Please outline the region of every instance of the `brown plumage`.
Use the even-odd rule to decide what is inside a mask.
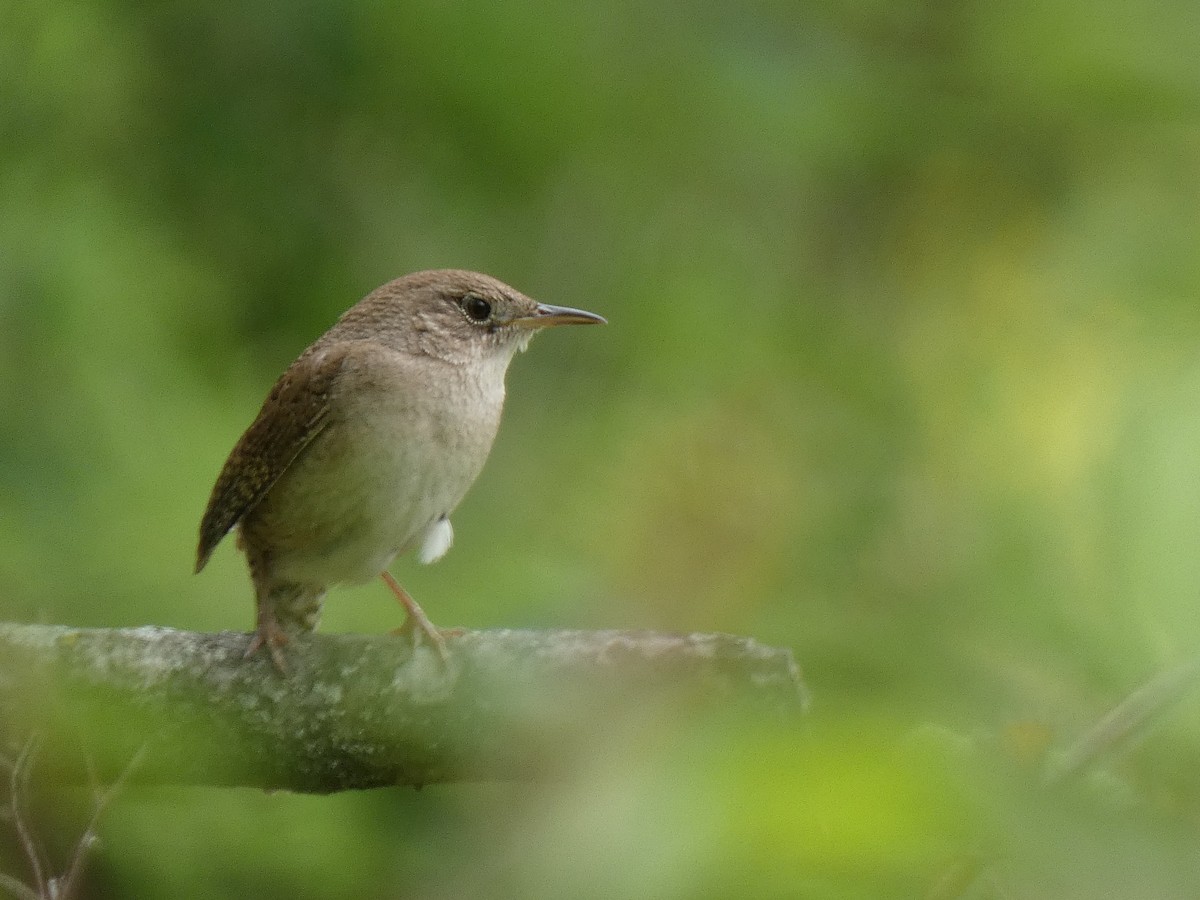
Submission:
[[[195,573],[202,570],[218,544],[266,494],[288,467],[326,425],[329,415],[329,388],[341,367],[346,351],[344,347],[318,360],[307,353],[296,361],[279,379],[266,399],[258,416],[235,446],[216,481],[201,523]]]
[[[418,606],[385,571],[394,556],[419,546],[421,562],[432,562],[447,550],[453,537],[448,518],[484,464],[499,422],[508,363],[538,329],[550,325],[604,322],[599,316],[578,310],[539,304],[489,276],[454,269],[411,274],[382,286],[350,309],[285,371],[221,469],[201,522],[195,571],[200,572],[223,537],[236,526],[255,586],[258,627],[246,655],[265,645],[281,672],[287,632],[315,629],[328,586],[383,576],[419,627],[445,656],[445,642]]]

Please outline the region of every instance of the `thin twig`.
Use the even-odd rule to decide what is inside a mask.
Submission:
[[[1200,661],[1192,661],[1162,672],[1131,693],[1107,713],[1059,756],[1052,759],[1045,769],[1044,779],[1047,784],[1054,784],[1080,773],[1099,759],[1147,730],[1155,718],[1171,705],[1178,702],[1200,679]]]
[[[7,890],[20,900],[44,900],[39,895],[26,885],[18,880],[1,872],[0,873],[0,887]]]
[[[29,771],[40,741],[36,735],[31,735],[25,744],[12,770],[10,779],[11,795],[11,809],[14,826],[33,872],[37,895],[41,897],[47,897],[47,887],[39,851],[32,834],[26,825],[21,810],[21,795],[28,790]]]
[[[0,752],[0,769],[3,769],[10,777],[16,765],[15,760],[9,757],[6,753]],[[0,821],[8,822],[12,822],[12,814],[10,808],[4,806],[0,808]]]
[[[133,756],[117,778],[107,790],[96,790],[92,815],[85,830],[78,843],[70,865],[64,876],[60,880],[61,886],[56,893],[57,900],[69,900],[72,896],[82,872],[88,852],[99,841],[96,831],[101,817],[107,808],[119,794],[130,777],[144,759],[149,745],[144,743]],[[94,778],[94,768],[89,761],[89,769]]]

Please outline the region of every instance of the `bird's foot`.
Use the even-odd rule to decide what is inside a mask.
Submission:
[[[282,648],[288,643],[288,637],[279,624],[274,618],[260,618],[257,629],[244,654],[244,658],[250,658],[265,646],[275,667],[281,675],[287,675],[287,668]]]
[[[414,648],[420,645],[424,639],[431,643],[441,659],[445,663],[449,663],[449,650],[446,642],[447,638],[459,637],[465,633],[465,628],[440,628],[429,623],[429,630],[414,617],[409,616],[402,626],[390,630],[388,634],[392,636],[406,638],[410,640]]]
[[[410,635],[415,649],[423,633],[437,652],[443,663],[449,663],[449,653],[443,632],[433,625],[418,603],[396,581],[389,572],[385,571],[380,575],[409,615],[403,627],[393,630],[393,634]],[[453,635],[456,631],[450,628],[446,633]]]

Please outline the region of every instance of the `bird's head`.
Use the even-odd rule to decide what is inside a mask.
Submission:
[[[499,356],[505,364],[519,350],[524,350],[534,334],[546,327],[570,324],[604,324],[605,319],[588,311],[539,303],[491,276],[463,270],[430,270],[410,274],[383,285],[346,312],[334,330],[344,336],[353,331],[357,337],[373,336],[402,350],[456,362]]]

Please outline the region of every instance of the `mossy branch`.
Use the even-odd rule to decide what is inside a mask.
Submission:
[[[239,633],[190,633],[163,628],[95,629],[0,623],[0,736],[11,745],[34,733],[43,736],[46,748],[40,774],[83,781],[90,770],[111,777],[145,746],[134,780],[143,783],[243,786],[317,793],[400,784],[418,786],[440,782],[534,778],[553,771],[566,752],[591,738],[599,724],[623,710],[748,710],[774,717],[793,717],[803,710],[807,698],[791,652],[730,635],[603,631],[469,631],[450,638],[448,665],[430,649],[390,635],[324,634],[299,636],[288,645],[289,674],[275,673],[265,655],[242,659],[249,637]]]

